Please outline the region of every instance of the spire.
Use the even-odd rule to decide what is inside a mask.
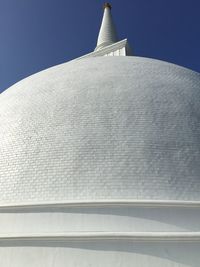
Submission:
[[[93,57],[114,56],[132,56],[132,50],[129,44],[127,39],[119,40],[121,41],[118,40],[114,24],[112,19],[111,12],[111,6],[109,3],[105,3],[104,6],[104,11],[103,18],[98,37],[97,44],[97,45],[94,51],[79,58],[78,59],[78,60],[84,58]]]
[[[111,6],[109,3],[105,3],[104,6],[104,13],[102,22],[100,30],[98,37],[97,44],[95,51],[100,50],[100,49],[117,42],[118,40],[117,35],[114,24],[112,19],[111,10]]]

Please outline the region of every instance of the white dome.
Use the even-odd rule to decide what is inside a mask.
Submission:
[[[200,200],[200,75],[187,69],[171,64],[156,60],[136,57],[101,57],[77,60],[54,67],[36,74],[14,85],[0,96],[0,186],[1,190],[0,203],[10,203],[52,201],[114,199],[163,200]]]

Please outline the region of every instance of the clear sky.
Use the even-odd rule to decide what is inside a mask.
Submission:
[[[98,33],[102,17],[102,6],[105,1],[93,0],[0,0],[0,92],[20,80],[32,74],[44,69],[70,60],[92,51],[95,47]],[[155,58],[175,63],[200,72],[200,0],[111,0],[112,12],[120,40],[127,37],[134,51],[134,55]]]

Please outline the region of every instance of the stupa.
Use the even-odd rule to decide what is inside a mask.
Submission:
[[[200,267],[200,79],[200,75],[194,71],[169,63],[153,59],[134,56],[127,39],[119,41],[111,14],[111,5],[106,2],[96,48],[93,52],[71,61],[48,69],[31,76],[12,86],[0,95],[0,266],[5,267],[68,267],[134,267],[175,267]]]

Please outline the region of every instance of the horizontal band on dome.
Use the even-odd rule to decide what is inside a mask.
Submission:
[[[175,201],[177,200],[172,201],[164,200],[166,201],[160,200],[137,200],[119,199],[121,200],[114,199],[111,199],[107,200],[81,200],[75,201],[45,202],[35,202],[21,203],[5,204],[1,204],[0,207],[0,211],[3,210],[11,209],[36,208],[40,209],[49,208],[59,208],[64,207],[62,208],[75,207],[110,207],[130,206],[137,207],[151,207],[149,208],[156,207],[181,207],[190,208],[188,207],[200,208],[200,201]]]
[[[3,241],[50,241],[54,242],[59,241],[65,242],[70,241],[84,241],[105,240],[117,240],[148,241],[146,242],[153,241],[176,241],[180,242],[187,241],[196,241],[200,242],[200,232],[74,232],[74,233],[71,232],[67,233],[45,233],[23,234],[8,234],[0,235],[0,242]]]

